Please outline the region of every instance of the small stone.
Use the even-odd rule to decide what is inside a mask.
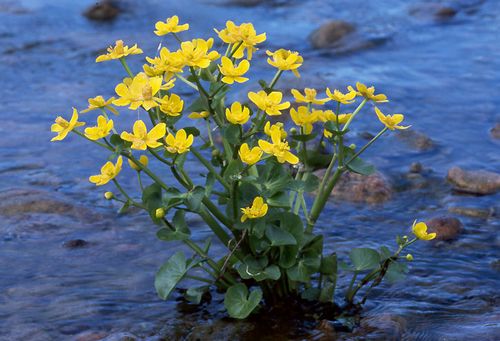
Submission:
[[[500,123],[497,123],[490,131],[491,135],[494,139],[500,139]]]
[[[366,140],[370,140],[374,138],[376,136],[369,132],[364,131],[366,132],[362,132],[358,135],[362,138]]]
[[[351,24],[344,21],[337,20],[329,21],[322,25],[311,34],[309,39],[313,47],[319,49],[333,47],[339,42],[346,36],[355,31],[355,27]]]
[[[439,18],[449,18],[453,17],[457,14],[457,10],[451,7],[441,7],[436,11],[435,16]]]
[[[84,12],[84,16],[91,20],[100,21],[107,21],[114,20],[119,13],[120,13],[120,9],[113,4],[113,2],[107,1],[102,1],[97,3],[89,8]]]
[[[74,337],[75,341],[96,341],[104,339],[109,334],[105,332],[93,331],[87,331],[79,334]]]
[[[398,130],[396,136],[398,138],[410,147],[419,151],[424,151],[429,150],[435,147],[433,140],[426,135],[420,132],[414,130],[408,129],[410,130]]]
[[[353,336],[358,337],[362,337],[369,336],[370,339],[383,340],[401,340],[407,325],[407,320],[400,316],[388,314],[382,314],[361,319],[359,327],[354,332]]]
[[[463,207],[453,206],[455,207],[450,207],[449,206],[448,211],[452,213],[475,218],[487,219],[495,215],[495,208],[483,209],[471,207]]]
[[[331,196],[337,199],[350,201],[353,202],[362,202],[372,204],[382,203],[390,199],[393,191],[390,185],[384,176],[379,172],[366,176],[351,172],[345,172],[341,177],[332,191]],[[320,177],[324,174],[324,170],[320,170],[315,173]]]
[[[415,162],[411,164],[409,170],[410,173],[421,173],[423,171],[423,167],[421,163],[419,162]]]
[[[70,240],[63,243],[63,247],[73,249],[78,248],[82,248],[88,245],[89,243],[86,241],[82,239],[73,239],[75,240]]]
[[[500,190],[500,174],[482,170],[467,171],[457,167],[453,167],[448,171],[447,180],[454,185],[454,189],[458,191],[482,195],[493,194]]]
[[[317,328],[316,329],[321,332],[322,332],[322,339],[335,339],[336,332],[334,327],[330,321],[323,319],[325,320],[321,320]]]
[[[430,233],[435,232],[437,235],[435,239],[437,241],[447,241],[457,239],[459,235],[463,232],[463,225],[459,219],[453,217],[445,216],[429,219],[426,223],[429,229],[428,232]]]
[[[114,333],[110,335],[103,339],[101,340],[104,341],[136,341],[140,339],[135,335],[127,332],[117,332],[119,333]]]

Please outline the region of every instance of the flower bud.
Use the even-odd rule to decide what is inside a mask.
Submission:
[[[139,159],[139,162],[143,167],[147,167],[149,162],[148,157],[145,155],[141,155]],[[128,162],[130,166],[130,167],[139,172],[142,170],[136,163],[129,159],[128,158]]]
[[[220,153],[218,149],[214,149],[213,151],[212,149],[212,157],[216,157],[220,156]]]
[[[104,196],[106,200],[110,200],[113,199],[114,195],[112,192],[108,191],[109,192],[105,192],[104,195]]]
[[[408,242],[408,236],[404,235],[402,238],[405,243]]]
[[[297,129],[294,127],[290,129],[290,133],[293,135],[296,135],[297,133]]]
[[[405,258],[406,258],[407,261],[413,261],[414,258],[413,257],[411,254],[407,254]]]
[[[162,208],[158,208],[157,210],[156,208],[155,214],[156,218],[160,219],[165,217],[165,213],[166,214],[164,209]]]
[[[356,144],[350,144],[349,146],[349,150],[350,149],[354,151],[356,148]]]

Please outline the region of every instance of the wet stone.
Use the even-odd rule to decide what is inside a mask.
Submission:
[[[380,315],[368,317],[361,319],[359,327],[355,329],[353,336],[360,337],[367,336],[371,339],[376,340],[401,340],[407,325],[407,321],[403,317],[389,314],[380,314]]]
[[[500,190],[500,174],[492,172],[481,170],[468,171],[458,167],[453,167],[448,171],[447,180],[453,185],[455,190],[463,192],[482,195],[493,194]]]
[[[436,217],[426,221],[428,228],[429,233],[435,232],[437,235],[435,239],[437,241],[448,241],[456,239],[464,230],[462,222],[458,219],[453,217],[445,216]]]
[[[350,172],[345,172],[340,179],[332,191],[331,196],[336,199],[373,204],[382,203],[390,199],[392,195],[393,191],[390,185],[384,176],[379,172],[366,176]],[[324,170],[320,170],[316,172],[317,176],[322,177],[324,173]]]
[[[434,148],[435,146],[433,140],[426,135],[420,132],[411,129],[409,130],[398,130],[396,136],[399,139],[411,148],[420,151],[426,151]]]
[[[444,20],[453,18],[457,14],[458,10],[450,6],[447,6],[435,3],[422,3],[410,9],[410,15],[419,18],[431,18],[437,20]]]
[[[500,139],[500,123],[498,123],[492,128],[491,128],[490,132],[491,136],[495,139]]]
[[[416,173],[414,174],[421,173],[422,173],[423,169],[423,167],[421,163],[419,162],[415,162],[411,164],[409,170],[410,173]]]
[[[90,243],[82,239],[73,239],[75,240],[70,240],[63,243],[63,247],[70,249],[82,248],[88,246],[89,244]]]
[[[73,339],[76,341],[96,341],[104,339],[108,334],[108,333],[100,331],[86,331],[74,336],[76,337]]]
[[[83,14],[86,17],[91,20],[100,21],[109,21],[115,19],[120,12],[120,10],[113,2],[109,1],[101,1],[103,2],[98,2],[94,5],[87,9]]]
[[[332,20],[322,25],[310,35],[310,42],[314,48],[319,49],[333,47],[339,43],[343,38],[355,31],[355,27],[351,24],[347,22],[338,20]]]

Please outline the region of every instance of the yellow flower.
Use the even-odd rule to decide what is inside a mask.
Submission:
[[[122,168],[122,156],[119,156],[117,160],[116,165],[109,161],[105,163],[101,170],[101,174],[90,176],[89,179],[90,182],[96,184],[96,186],[101,186],[106,184],[110,181],[114,179],[120,172]]]
[[[228,44],[233,44],[233,57],[238,59],[243,58],[246,49],[248,58],[251,61],[253,52],[257,51],[256,45],[265,41],[266,39],[266,34],[264,33],[257,35],[255,28],[251,23],[244,23],[238,26],[231,21],[226,21],[226,27],[220,31],[215,30],[218,34],[219,38]],[[238,50],[234,51],[234,50],[239,44]]]
[[[417,221],[415,220],[412,227],[412,231],[417,238],[421,240],[425,240],[428,241],[433,239],[438,235],[435,233],[427,233],[428,228],[426,224],[423,222],[416,223]]]
[[[50,141],[60,141],[64,139],[74,128],[79,127],[86,124],[83,122],[78,122],[78,112],[74,107],[72,116],[69,122],[60,116],[55,119],[55,123],[51,127],[51,131],[57,133],[57,136],[53,137]]]
[[[113,104],[119,106],[126,106],[128,105],[131,110],[136,110],[141,104],[146,111],[154,107],[158,106],[159,98],[154,97],[160,90],[162,81],[162,77],[149,77],[144,73],[138,73],[133,79],[129,78],[125,78],[124,81],[116,86],[115,92],[121,97],[113,101]]]
[[[266,53],[268,56],[273,57],[267,60],[270,65],[275,67],[280,70],[284,71],[285,70],[291,70],[296,77],[301,77],[297,69],[301,66],[303,62],[303,58],[299,54],[298,52],[282,49],[280,49],[272,53],[269,49]]]
[[[226,108],[226,112],[225,112],[227,120],[231,123],[234,124],[238,124],[242,125],[246,123],[249,119],[250,115],[250,111],[249,108],[243,106],[238,102],[234,102],[231,106],[231,108]]]
[[[142,167],[147,167],[149,163],[149,160],[147,156],[145,155],[141,155],[138,161]],[[128,163],[131,168],[139,172],[143,169],[140,166],[130,159],[128,159]]]
[[[224,56],[221,60],[221,65],[218,66],[223,77],[221,81],[227,84],[232,84],[235,82],[241,83],[245,82],[249,79],[242,76],[249,70],[250,64],[247,60],[242,60],[236,67],[230,59]]]
[[[290,102],[285,102],[281,103],[283,97],[282,93],[278,91],[274,91],[268,94],[262,90],[257,93],[253,92],[248,92],[248,98],[260,109],[264,111],[271,116],[281,115],[281,111],[290,107]]]
[[[190,118],[193,119],[200,119],[208,117],[211,114],[207,111],[203,111],[199,112],[193,112],[187,116]]]
[[[290,114],[293,121],[297,126],[303,127],[305,134],[310,134],[313,128],[313,124],[318,120],[318,111],[309,112],[309,109],[305,106],[300,106],[296,109],[292,108],[290,110]]]
[[[277,123],[273,125],[268,121],[265,125],[264,128],[264,133],[269,136],[271,136],[273,131],[277,130],[278,131],[280,132],[281,139],[285,139],[287,136],[287,134],[285,130],[282,122],[277,122]]]
[[[87,127],[85,130],[85,136],[91,140],[98,140],[102,138],[104,138],[109,135],[110,131],[114,128],[114,124],[113,120],[107,120],[105,116],[101,115],[97,117],[97,126],[93,127]]]
[[[298,90],[294,89],[290,90],[295,99],[297,103],[309,103],[318,105],[322,105],[329,101],[329,99],[328,98],[324,99],[316,99],[317,93],[316,89],[306,88],[304,90],[304,95],[299,92]]]
[[[139,48],[138,48],[136,44],[131,47],[125,46],[122,40],[117,40],[115,46],[109,46],[107,49],[108,54],[101,55],[96,58],[96,62],[108,61],[109,60],[119,59],[124,57],[130,55],[142,54],[144,52]]]
[[[190,133],[189,137],[184,129],[180,129],[174,137],[170,132],[166,138],[167,147],[165,148],[171,153],[176,153],[181,154],[186,152],[190,150],[190,146],[193,144],[194,138]]]
[[[372,100],[375,102],[381,103],[384,102],[388,102],[386,95],[382,94],[375,95],[375,86],[367,87],[365,84],[358,82],[356,84],[357,92],[352,86],[348,86],[348,90],[351,92],[355,92],[357,96],[360,96],[365,98],[368,100]]]
[[[286,141],[282,141],[281,134],[278,130],[274,130],[271,134],[272,143],[263,140],[259,140],[258,143],[259,147],[267,154],[274,155],[277,159],[278,162],[282,163],[287,162],[291,164],[297,164],[299,161],[298,157],[293,154],[289,151],[290,147]]]
[[[376,107],[375,106],[375,111],[377,116],[379,119],[388,129],[393,130],[397,129],[400,130],[407,129],[411,127],[412,126],[401,126],[397,124],[401,123],[404,119],[404,115],[402,114],[385,115]]]
[[[157,141],[164,137],[166,133],[166,123],[160,123],[153,127],[148,134],[147,129],[145,123],[141,120],[137,120],[133,126],[133,133],[122,132],[120,136],[124,141],[132,142],[131,149],[142,150],[146,150],[147,147],[154,148],[158,147],[162,144]]]
[[[213,46],[213,39],[211,38],[207,40],[199,39],[195,39],[191,41],[181,42],[181,48],[179,51],[183,59],[184,64],[188,66],[196,66],[202,68],[207,68],[211,62],[219,58],[219,53],[215,51],[207,51]]]
[[[248,219],[253,219],[260,218],[266,215],[268,210],[268,206],[264,201],[263,197],[257,196],[259,197],[255,197],[252,203],[252,206],[243,208],[241,208],[241,210],[243,214],[241,218],[241,222],[244,222]]]
[[[189,24],[185,24],[179,25],[179,20],[178,16],[174,15],[173,17],[167,18],[165,22],[160,21],[156,22],[155,27],[156,31],[155,29],[154,33],[159,36],[163,36],[169,33],[176,33],[188,30],[189,28]]]
[[[168,48],[164,47],[160,50],[159,56],[154,58],[146,57],[147,62],[152,65],[147,65],[147,64],[143,66],[144,71],[148,76],[152,77],[161,75],[165,75],[165,79],[169,79],[175,74],[181,72],[184,66],[184,60],[182,55],[179,51],[171,52]]]
[[[348,93],[344,94],[340,91],[336,89],[335,88],[333,94],[329,88],[327,88],[326,91],[327,96],[332,100],[342,104],[349,104],[354,102],[354,98],[356,97],[357,93],[357,92],[352,89]]]
[[[89,105],[87,109],[80,111],[80,113],[85,113],[94,110],[104,108],[102,109],[107,109],[113,113],[113,114],[118,115],[118,111],[113,107],[111,105],[115,98],[113,97],[107,100],[104,99],[103,96],[97,96],[93,98],[89,98],[88,101]]]
[[[345,114],[341,114],[337,115],[331,110],[326,110],[324,111],[316,111],[318,119],[323,122],[331,121],[340,125],[346,124],[352,115],[351,113]]]
[[[166,95],[161,99],[160,104],[160,109],[161,111],[169,116],[179,116],[183,110],[184,102],[179,96],[175,94],[171,94],[170,96]]]
[[[260,161],[260,160],[262,156],[263,152],[261,148],[256,146],[251,149],[250,149],[248,144],[247,143],[243,143],[240,148],[238,153],[240,157],[241,161],[249,165],[252,165]]]

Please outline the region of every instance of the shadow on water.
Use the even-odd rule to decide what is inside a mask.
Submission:
[[[270,339],[376,339],[441,340],[468,339],[493,340],[500,335],[499,293],[500,277],[498,194],[483,197],[454,193],[444,179],[450,166],[499,171],[499,141],[492,139],[488,132],[500,119],[500,98],[497,94],[500,81],[500,3],[494,0],[412,1],[317,0],[297,1],[157,1],[119,1],[122,11],[113,22],[91,22],[81,15],[94,1],[5,0],[0,5],[0,74],[2,98],[0,136],[0,340],[102,339],[109,336],[113,340],[129,335],[149,339]],[[293,87],[344,87],[358,80],[372,84],[391,98],[386,110],[405,113],[414,130],[432,138],[432,147],[426,148],[395,135],[387,136],[366,155],[387,177],[393,188],[390,201],[374,205],[332,202],[318,224],[326,236],[326,248],[336,250],[342,258],[352,246],[376,247],[381,239],[391,248],[395,234],[405,233],[414,218],[426,219],[444,214],[457,207],[469,208],[468,215],[457,215],[465,226],[459,237],[450,242],[422,243],[412,250],[415,260],[409,276],[403,281],[378,287],[355,322],[352,332],[308,309],[306,314],[298,305],[257,315],[246,321],[230,321],[222,312],[222,297],[216,293],[210,302],[198,307],[179,301],[179,295],[165,302],[158,299],[153,287],[154,272],[171,253],[182,246],[167,245],[155,239],[155,228],[137,211],[125,216],[115,214],[118,208],[101,199],[102,193],[85,180],[107,156],[76,139],[51,144],[49,127],[55,115],[69,113],[71,107],[84,108],[88,97],[99,95],[110,96],[123,74],[118,63],[94,64],[95,56],[116,39],[139,43],[148,55],[154,54],[160,40],[152,34],[154,22],[175,14],[191,24],[190,35],[214,36],[212,27],[222,27],[227,19],[253,22],[259,32],[266,31],[269,39],[254,59],[253,78],[268,77],[270,70],[263,57],[265,50],[284,47],[300,51],[305,60],[300,80],[288,75],[282,84],[286,89]],[[350,21],[357,29],[351,39],[332,49],[314,50],[307,40],[311,32],[330,19]],[[364,116],[354,128],[353,143],[361,144],[364,136],[379,129],[372,117]],[[190,224],[198,242],[206,239],[210,231],[194,218]],[[436,18],[436,7],[451,5],[456,14]],[[413,162],[420,162],[426,171],[420,175],[407,173]],[[234,100],[255,87],[249,84],[230,94]],[[134,187],[134,177],[126,169],[123,177],[127,187]],[[136,117],[127,113],[122,117],[124,130]],[[142,60],[136,57],[131,64],[137,71]],[[213,253],[223,255],[223,247],[215,244]],[[189,92],[180,91],[189,102]],[[339,293],[346,284],[342,277]]]

